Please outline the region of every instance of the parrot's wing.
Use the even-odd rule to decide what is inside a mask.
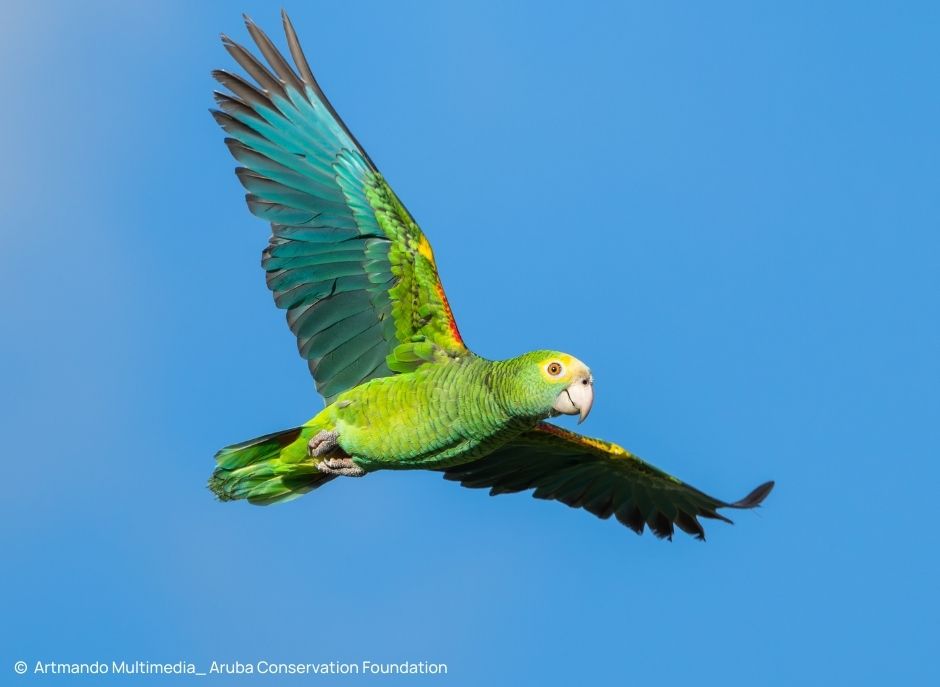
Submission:
[[[482,459],[445,469],[445,477],[472,488],[489,488],[492,495],[534,489],[535,498],[558,500],[570,506],[583,508],[603,519],[615,515],[618,520],[638,533],[647,525],[657,536],[671,538],[675,527],[704,540],[704,530],[697,517],[731,521],[716,511],[720,508],[746,509],[758,506],[773,488],[774,482],[765,482],[739,501],[728,503],[705,494],[641,460],[617,445],[577,434],[547,423],[541,424]]]
[[[342,391],[373,378],[413,369],[428,360],[468,355],[447,302],[427,239],[323,94],[308,65],[289,19],[283,14],[284,28],[296,72],[263,32],[246,18],[248,30],[269,66],[223,35],[224,46],[257,85],[224,70],[212,74],[231,93],[215,93],[220,109],[212,114],[229,136],[225,142],[241,166],[235,172],[246,190],[250,211],[271,223],[273,235],[261,261],[278,307],[286,309],[288,322],[320,392],[329,401]]]

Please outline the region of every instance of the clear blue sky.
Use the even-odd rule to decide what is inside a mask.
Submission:
[[[12,674],[13,661],[432,660],[450,664],[441,685],[522,684],[938,684],[937,489],[940,436],[940,10],[936,3],[633,3],[364,4],[304,2],[287,5],[325,90],[433,241],[445,286],[467,342],[481,355],[501,358],[544,346],[570,351],[591,365],[598,381],[595,410],[582,430],[618,442],[708,492],[733,499],[770,477],[778,486],[760,511],[737,514],[735,527],[711,522],[706,545],[680,536],[671,544],[526,495],[491,497],[418,472],[339,481],[294,503],[266,509],[214,502],[204,485],[217,447],[305,421],[322,405],[257,265],[268,228],[246,211],[230,157],[210,116],[211,68],[233,65],[217,40],[221,30],[245,41],[241,10],[277,35],[279,7],[265,3],[14,3],[3,11],[0,46],[3,249],[0,253],[3,460],[0,683],[69,683]],[[413,680],[320,680],[308,684],[419,684]]]

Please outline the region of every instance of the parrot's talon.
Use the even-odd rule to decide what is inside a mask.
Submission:
[[[345,458],[325,458],[320,461],[317,466],[319,471],[327,474],[354,477],[360,477],[365,475],[366,471],[355,463],[352,458],[347,457]]]
[[[339,435],[336,431],[320,430],[308,443],[308,449],[309,455],[320,459],[317,464],[317,469],[322,473],[341,476],[360,477],[366,474],[364,469],[359,466],[347,455],[343,451],[338,442]]]
[[[321,430],[313,437],[308,441],[308,452],[311,457],[321,457],[334,451],[339,447],[338,442],[339,434],[334,431]]]

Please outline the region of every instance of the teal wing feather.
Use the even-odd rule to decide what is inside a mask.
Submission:
[[[615,444],[577,434],[547,423],[542,424],[482,459],[445,469],[445,479],[458,481],[465,487],[490,489],[491,494],[513,493],[533,489],[535,497],[560,501],[572,507],[582,508],[603,519],[615,516],[622,523],[640,534],[647,525],[656,536],[672,538],[675,527],[704,540],[704,530],[698,517],[732,521],[717,512],[721,508],[743,509],[757,507],[772,489],[774,482],[766,482],[737,502],[729,503],[708,495],[645,462]]]
[[[369,379],[412,369],[426,361],[468,355],[450,310],[427,239],[334,109],[315,80],[287,14],[282,15],[293,68],[263,32],[246,17],[247,29],[268,65],[224,35],[224,46],[255,83],[221,69],[212,74],[229,92],[215,94],[219,109],[212,114],[228,135],[226,144],[240,166],[236,171],[252,213],[270,222],[273,234],[261,260],[277,306],[287,310],[288,323],[297,338],[300,354],[307,360],[318,389],[329,403],[336,395]]]

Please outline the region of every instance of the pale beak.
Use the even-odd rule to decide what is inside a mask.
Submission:
[[[594,397],[592,377],[579,377],[558,395],[553,405],[553,410],[559,413],[569,415],[579,415],[579,424],[585,420],[592,408]]]

